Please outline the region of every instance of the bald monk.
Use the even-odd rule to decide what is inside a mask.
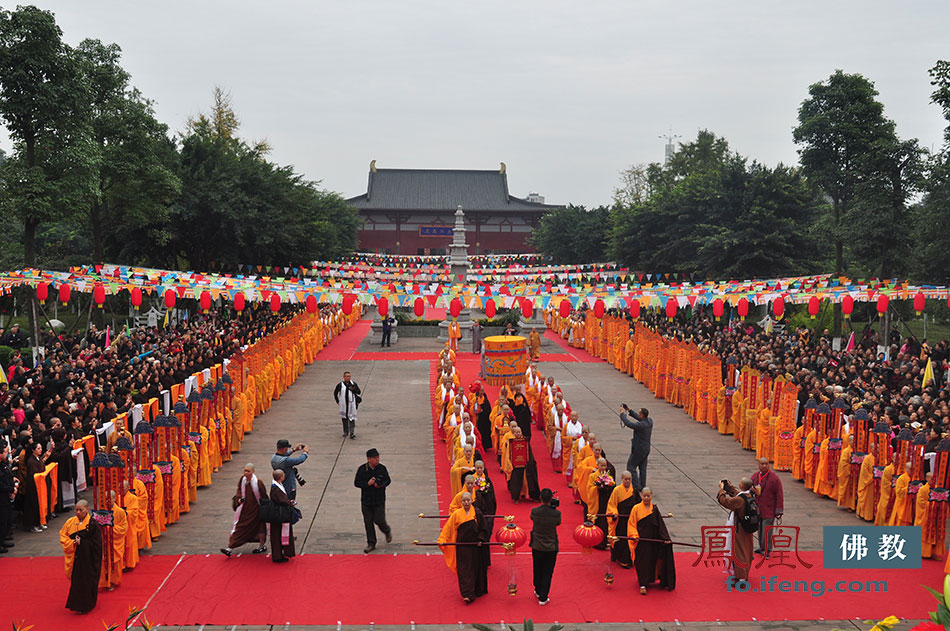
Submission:
[[[855,488],[850,484],[851,480],[851,457],[853,452],[854,436],[849,434],[839,457],[837,469],[837,504],[839,507],[846,508],[851,512],[855,512],[856,499]]]
[[[748,581],[749,572],[753,558],[753,533],[748,532],[738,524],[745,512],[746,502],[745,496],[749,496],[752,489],[752,480],[743,477],[738,490],[730,485],[726,486],[724,482],[720,482],[717,499],[720,505],[733,512],[734,534],[732,543],[733,571],[733,577],[730,577],[730,582],[737,581]]]
[[[873,522],[875,517],[874,492],[874,474],[876,445],[872,441],[869,445],[869,452],[864,458],[861,465],[857,487],[857,497],[856,510],[858,517],[866,521]]]
[[[68,609],[82,613],[88,613],[94,608],[97,602],[99,580],[102,567],[102,536],[100,527],[91,517],[87,500],[77,500],[75,507],[75,516],[69,518],[60,530],[60,541],[65,557],[65,574],[70,583],[70,589],[66,604]]]
[[[461,500],[463,494],[469,493],[477,504],[476,481],[474,475],[470,474],[465,476],[464,481],[464,485],[461,491],[456,494],[450,503],[449,508],[449,515],[463,506]]]
[[[608,501],[616,484],[615,479],[615,473],[605,457],[599,457],[597,461],[597,469],[588,476],[585,507],[588,514],[595,515],[593,521],[605,534],[608,529],[606,513]],[[593,547],[600,550],[607,550],[607,543],[606,538]]]
[[[598,467],[598,461],[603,458],[603,451],[599,443],[592,443],[592,455],[586,458],[579,466],[579,471],[576,489],[578,500],[583,506],[585,514],[591,512],[596,512],[587,509],[594,503],[589,496],[589,481],[593,472],[597,471]]]
[[[127,429],[127,415],[123,413],[118,415],[113,419],[115,431],[108,437],[106,444],[106,449],[107,453],[112,453],[113,449],[119,438],[124,437],[128,439],[131,444],[133,438],[131,434]]]
[[[820,445],[817,439],[818,435],[816,428],[812,428],[806,436],[805,441],[803,455],[803,461],[804,483],[806,488],[810,490],[814,489],[816,476],[817,462],[815,458],[816,450]]]
[[[927,526],[930,501],[931,482],[933,477],[931,472],[926,472],[926,482],[918,490],[916,498],[916,504],[913,525],[921,527],[922,545],[922,558],[930,558],[934,553],[935,544],[929,540]]]
[[[450,471],[450,486],[453,497],[462,490],[463,482],[465,476],[475,471],[475,465],[474,448],[469,445],[464,448],[462,454],[453,464]]]
[[[898,478],[894,490],[894,504],[888,524],[890,526],[908,526],[913,525],[913,519],[914,497],[909,494],[910,475],[912,466],[910,462],[904,463],[904,471]]]
[[[139,562],[138,543],[139,523],[147,524],[147,517],[141,511],[138,499],[130,490],[128,479],[122,479],[122,489],[123,493],[120,499],[121,506],[125,512],[127,524],[125,548],[124,553],[124,571],[132,570]]]
[[[657,583],[658,587],[669,590],[675,589],[675,568],[670,535],[663,519],[653,501],[653,494],[649,487],[644,487],[640,492],[642,501],[634,506],[627,523],[627,540],[638,576],[640,595],[646,595],[647,587]],[[641,537],[646,540],[640,541]]]
[[[113,515],[112,538],[113,549],[111,556],[105,548],[102,555],[102,569],[99,582],[99,587],[111,591],[121,584],[124,564],[126,536],[128,531],[128,520],[125,512],[114,498],[116,494],[112,490],[113,502],[112,511]]]
[[[528,347],[530,359],[533,361],[537,361],[540,359],[541,339],[540,335],[536,330],[532,330],[528,338]]]
[[[614,487],[608,500],[606,511],[608,523],[608,541],[611,547],[611,561],[616,562],[624,569],[629,569],[633,566],[629,546],[613,545],[611,537],[615,537],[618,532],[627,533],[627,524],[628,518],[634,506],[640,502],[640,495],[632,484],[632,474],[628,471],[623,471],[620,477],[621,483]]]
[[[489,546],[478,545],[489,541],[491,533],[487,530],[484,516],[473,504],[473,496],[466,492],[461,495],[461,508],[453,512],[442,529],[438,540],[447,566],[457,575],[458,585],[463,601],[467,604],[488,592],[487,574]],[[461,545],[443,545],[445,544],[463,544]]]
[[[804,431],[804,424],[797,427],[794,433],[792,441],[792,475],[794,480],[803,480],[804,475],[803,466],[803,462],[804,442],[805,438]],[[724,397],[724,391],[721,390],[720,397]]]
[[[876,508],[874,526],[884,526],[888,525],[890,514],[891,502],[893,494],[893,477],[895,469],[893,462],[889,462],[885,467],[882,473],[880,487],[880,496]]]

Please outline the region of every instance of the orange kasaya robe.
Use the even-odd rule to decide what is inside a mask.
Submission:
[[[930,488],[929,484],[925,483],[918,490],[913,525],[921,527],[922,543],[922,558],[930,558],[934,551],[934,547],[928,540],[927,534],[925,526],[927,522],[928,511],[930,502]]]
[[[886,465],[882,473],[880,488],[881,489],[880,496],[876,509],[874,526],[887,526],[890,516],[889,511],[893,490],[891,483],[893,478],[894,468],[893,463]]]
[[[857,487],[857,499],[856,510],[858,517],[866,521],[873,522],[875,517],[873,473],[875,462],[875,457],[869,453],[862,462]]]
[[[139,510],[138,517],[135,521],[135,525],[138,533],[138,550],[151,549],[151,541],[148,514],[148,505],[149,499],[146,485],[136,477],[133,480],[133,484],[132,488],[137,500]]]
[[[211,476],[212,470],[210,433],[207,427],[202,426],[199,428],[200,436],[200,443],[198,446],[198,460],[197,487],[203,487],[211,484]]]
[[[792,475],[794,480],[802,480],[804,476],[802,456],[804,452],[803,444],[804,430],[804,425],[800,425],[795,431],[792,441]]]
[[[842,450],[839,459],[837,469],[837,506],[855,510],[856,497],[850,484],[851,474],[851,465],[852,447],[846,445]]]
[[[898,477],[894,491],[894,504],[888,524],[890,526],[908,526],[913,525],[912,514],[914,506],[914,497],[909,495],[908,490],[909,490],[910,476],[905,472]]]
[[[75,555],[75,544],[73,537],[80,531],[84,529],[88,526],[91,515],[87,514],[85,518],[81,521],[75,516],[70,517],[64,524],[60,531],[60,542],[64,552],[65,570],[66,579],[70,580],[71,578]]]
[[[126,536],[128,531],[128,523],[125,511],[116,503],[112,509],[113,515],[112,538],[112,555],[106,548],[107,542],[104,537],[103,545],[102,566],[99,583],[99,588],[114,588],[121,584],[124,565]],[[107,530],[103,528],[103,535]]]
[[[625,535],[628,537],[638,537],[637,522],[653,513],[653,506],[651,502],[648,506],[641,501],[634,506],[627,521],[627,527]],[[627,540],[630,550],[631,562],[635,562],[635,554],[637,542],[633,540]]]
[[[124,566],[128,569],[132,569],[138,564],[139,558],[138,547],[139,539],[140,523],[145,523],[148,519],[140,513],[143,510],[136,495],[131,492],[126,492],[122,498],[122,502],[126,515],[127,527],[124,560]]]
[[[437,541],[441,544],[457,542],[457,533],[459,526],[476,518],[476,514],[474,506],[470,506],[467,508],[461,508],[452,513],[446,523],[443,527]],[[446,565],[457,575],[456,552],[455,546],[450,545],[446,546],[440,545],[440,550],[442,551]]]
[[[153,465],[153,470],[155,474],[154,494],[153,503],[153,517],[149,524],[151,537],[154,539],[159,537],[166,529],[166,517],[164,503],[164,481],[159,469],[158,465]]]
[[[456,460],[453,464],[450,471],[450,484],[452,495],[458,494],[464,486],[463,473],[467,471],[473,472],[475,468],[474,463],[474,455],[470,458],[466,459],[463,452],[463,456]]]
[[[816,462],[814,456],[814,452],[816,445],[820,445],[817,440],[817,429],[812,429],[807,435],[805,441],[805,447],[803,453],[803,460],[804,482],[806,488],[812,491],[815,485],[816,471]]]

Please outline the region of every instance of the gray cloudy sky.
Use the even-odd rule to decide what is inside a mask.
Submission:
[[[664,141],[657,138],[669,129],[689,140],[703,127],[725,137],[733,149],[767,164],[797,161],[790,133],[809,84],[826,79],[836,68],[863,74],[875,82],[887,116],[895,120],[901,137],[918,137],[924,146],[939,146],[944,121],[929,100],[928,70],[938,58],[950,58],[950,4],[944,0],[905,2],[857,0],[729,1],[436,1],[170,0],[149,3],[127,0],[55,0],[36,3],[54,12],[69,44],[90,37],[119,44],[134,84],[156,103],[157,116],[174,131],[181,131],[187,118],[208,107],[215,84],[230,91],[246,139],[266,138],[275,149],[270,157],[349,197],[365,192],[369,160],[376,158],[378,167],[492,169],[506,161],[511,192],[519,197],[538,190],[552,203],[607,204],[620,170],[633,163],[662,160]]]

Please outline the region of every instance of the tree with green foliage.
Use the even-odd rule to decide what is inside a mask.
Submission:
[[[950,61],[940,60],[929,71],[934,90],[931,96],[931,102],[940,107],[947,124],[944,131],[944,146],[929,160],[927,177],[924,183],[924,197],[915,209],[915,229],[913,245],[917,273],[922,280],[945,285],[950,277]]]
[[[94,189],[94,174],[98,161],[88,125],[88,88],[77,53],[62,41],[62,34],[51,12],[24,5],[13,11],[0,10],[0,114],[13,142],[14,152],[2,164],[0,202],[7,213],[18,218],[23,227],[23,264],[33,266],[36,260],[35,241],[38,227],[45,222],[69,218]]]
[[[604,260],[609,216],[609,209],[602,206],[589,210],[583,206],[568,205],[567,207],[555,209],[543,215],[539,223],[530,236],[530,243],[540,252],[553,258],[555,262],[587,263]]]
[[[93,260],[141,264],[147,261],[150,249],[163,246],[172,238],[167,229],[168,209],[179,193],[180,183],[174,171],[177,161],[176,148],[167,133],[167,126],[156,120],[152,104],[129,84],[130,76],[120,65],[121,50],[118,45],[86,39],[76,49],[89,87],[89,113],[93,139],[98,156],[97,184],[82,207],[91,237]]]

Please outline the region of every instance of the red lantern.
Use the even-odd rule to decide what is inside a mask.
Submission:
[[[574,540],[582,547],[582,552],[586,554],[590,554],[592,548],[601,543],[604,539],[604,531],[590,521],[586,521],[574,530],[573,535]]]
[[[510,596],[517,595],[516,571],[514,563],[516,549],[524,545],[528,539],[527,533],[522,529],[510,521],[496,533],[496,540],[504,545],[505,553],[509,560],[509,576],[507,588]]]
[[[312,294],[308,294],[305,300],[305,304],[307,312],[312,314],[317,311],[317,300]]]
[[[175,307],[177,296],[175,290],[168,289],[164,294],[164,302],[167,309],[172,309]]]
[[[820,302],[817,296],[810,296],[808,304],[808,312],[811,318],[811,319],[815,319],[819,311],[820,307]]]
[[[594,304],[593,308],[595,317],[599,318],[603,318],[605,311],[605,307],[604,303],[601,299],[597,299]]]
[[[388,299],[385,297],[381,297],[377,302],[377,309],[380,316],[383,317],[387,316],[388,312]]]
[[[916,315],[920,316],[923,311],[925,307],[925,297],[922,292],[918,291],[914,297],[914,307]]]
[[[105,299],[105,293],[104,288],[102,284],[96,281],[93,288],[93,300],[99,309],[103,308]]]
[[[842,312],[845,319],[849,319],[853,312],[854,306],[854,301],[852,297],[847,295],[842,298]]]
[[[245,296],[243,292],[239,292],[234,296],[233,303],[234,309],[239,313],[243,311],[246,305],[246,300]]]
[[[450,313],[453,318],[457,318],[460,314],[462,309],[462,301],[458,298],[453,298],[450,303]]]
[[[778,321],[783,317],[785,309],[785,303],[783,297],[780,296],[773,301],[773,313]]]
[[[737,312],[740,318],[744,318],[748,315],[749,309],[749,301],[744,297],[738,301],[737,308]]]
[[[533,313],[534,307],[533,302],[527,298],[523,298],[521,304],[522,314],[525,319],[530,319]]]
[[[566,318],[570,315],[572,307],[569,300],[564,299],[560,301],[559,309],[559,313],[562,318]]]
[[[878,296],[877,303],[877,309],[879,317],[883,316],[888,310],[889,300],[888,296],[882,294]]]
[[[71,290],[68,284],[64,283],[59,286],[59,297],[61,304],[65,305],[69,302],[71,294]]]
[[[342,302],[342,312],[346,315],[351,315],[355,298],[352,294],[344,294]]]
[[[671,320],[675,317],[677,312],[678,306],[677,302],[675,298],[668,298],[665,308],[666,314],[669,320]]]
[[[635,321],[639,319],[641,312],[641,304],[639,300],[634,299],[630,304],[630,312],[631,316]]]
[[[496,314],[497,310],[495,302],[493,299],[489,299],[486,304],[485,309],[485,313],[487,318],[492,319]]]
[[[40,282],[36,287],[36,296],[39,301],[44,302],[48,299],[49,288],[46,282]]]
[[[137,312],[142,304],[142,292],[140,288],[136,287],[131,290],[130,294],[130,300],[132,305]]]
[[[281,300],[279,295],[275,292],[273,292],[270,297],[270,305],[271,311],[276,313],[280,310],[281,306]]]
[[[722,298],[716,298],[713,303],[713,314],[717,321],[720,320],[723,315],[724,311],[724,304]]]
[[[211,304],[211,296],[209,291],[205,290],[200,293],[199,301],[200,307],[205,314],[210,310]]]
[[[413,310],[416,317],[422,317],[425,311],[425,302],[421,297],[417,297],[414,302],[414,306]]]

